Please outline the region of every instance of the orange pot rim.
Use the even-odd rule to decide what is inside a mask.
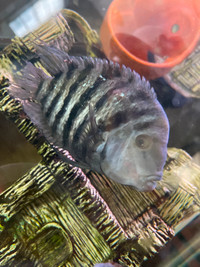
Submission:
[[[141,65],[145,65],[149,67],[161,69],[166,69],[171,68],[180,63],[192,52],[196,45],[199,39],[200,35],[200,22],[199,25],[199,29],[196,33],[191,43],[188,47],[188,48],[183,51],[180,55],[175,57],[171,57],[172,60],[171,61],[169,56],[165,62],[161,63],[155,63],[146,61],[139,58],[131,53],[120,43],[115,34],[112,25],[112,10],[114,3],[115,5],[115,0],[110,4],[106,15],[107,17],[107,22],[108,28],[114,41],[121,50],[131,59],[141,64]]]

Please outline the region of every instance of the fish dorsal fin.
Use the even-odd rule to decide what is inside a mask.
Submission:
[[[42,111],[40,103],[37,101],[36,96],[39,84],[44,83],[48,84],[52,81],[52,77],[45,74],[42,69],[35,67],[32,63],[28,62],[25,68],[21,72],[21,74],[13,74],[13,81],[8,89],[11,96],[18,100],[22,103],[23,109],[25,113],[31,120],[33,124],[37,127],[41,134],[45,136],[45,137],[49,142],[53,142],[59,146],[60,144],[59,139],[53,138],[51,133],[52,132],[45,119],[42,115]]]
[[[45,44],[41,45],[35,45],[36,51],[38,54],[41,60],[41,62],[43,66],[50,74],[50,75],[54,76],[59,73],[62,72],[67,72],[68,68],[68,66],[71,61],[68,54],[65,52],[58,49],[54,47],[51,47]]]
[[[90,102],[89,105],[89,119],[90,121],[92,134],[95,135],[97,131],[97,125],[94,112],[94,108],[92,104]]]
[[[93,137],[93,141],[96,143],[104,142],[103,138],[102,137],[102,133],[100,129],[97,124],[95,116],[94,106],[90,103],[89,104],[89,115],[88,113],[89,117],[90,125],[90,130],[88,131],[88,135],[91,139],[91,135]]]

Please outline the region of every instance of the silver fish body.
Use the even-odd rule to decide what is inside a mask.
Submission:
[[[10,87],[10,93],[21,101],[26,113],[50,142],[64,149],[68,150],[77,163],[86,168],[99,172],[120,183],[133,186],[139,191],[148,191],[154,189],[157,181],[161,179],[164,164],[166,160],[169,125],[165,112],[157,100],[154,91],[146,80],[130,69],[107,60],[87,57],[73,57],[57,49],[45,45],[36,47],[43,65],[50,75],[46,75],[42,70],[29,63],[23,72],[21,77],[15,77],[15,85]]]

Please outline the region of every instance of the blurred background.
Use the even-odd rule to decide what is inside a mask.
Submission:
[[[111,0],[103,0],[99,1],[97,0],[93,0],[89,1],[85,0],[79,1],[81,0],[0,0],[0,37],[9,39],[14,37],[14,35],[20,36],[20,37],[35,29],[40,25],[49,19],[51,16],[56,14],[60,9],[65,8],[75,9],[88,16],[89,20],[95,17],[95,22],[93,19],[93,28],[95,25],[97,29],[98,27],[99,17],[104,16],[108,6],[111,2]],[[5,45],[5,43],[1,42],[1,46]]]

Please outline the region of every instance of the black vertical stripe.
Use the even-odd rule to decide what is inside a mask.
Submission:
[[[70,86],[68,95],[67,95],[65,99],[62,107],[58,113],[57,114],[55,118],[55,120],[52,127],[52,130],[56,132],[57,128],[60,122],[60,120],[63,116],[68,105],[71,99],[75,94],[76,96],[76,92],[79,87],[80,83],[84,81],[87,77],[88,76],[90,71],[91,71],[92,66],[87,65],[89,66],[82,71],[81,71],[76,81]]]
[[[46,112],[45,114],[46,118],[49,118],[51,116],[52,112],[56,112],[54,110],[54,108],[56,104],[59,100],[61,93],[60,91],[54,98],[50,106]]]
[[[88,138],[88,134],[86,129],[88,129],[88,127],[87,127],[89,122],[88,120],[88,116],[86,115],[83,119],[83,120],[76,130],[73,136],[73,138],[69,144],[70,146],[74,151],[79,159],[84,161],[86,156],[86,149],[84,148],[84,144],[88,145],[87,138]]]
[[[46,115],[47,118],[50,118],[53,111],[54,112],[55,112],[54,109],[55,106],[57,102],[58,102],[66,87],[66,82],[67,81],[70,80],[74,73],[77,68],[77,66],[71,62],[68,66],[68,71],[67,71],[65,80],[62,85],[59,91],[55,97],[54,98],[45,115]],[[58,78],[59,79],[63,73],[62,73],[55,75],[55,78]],[[52,132],[54,132],[54,130],[52,127]],[[54,124],[56,120],[55,118],[54,122]],[[57,117],[57,114],[56,115]]]
[[[35,95],[36,100],[39,95],[43,87],[44,81],[42,80],[39,85],[37,90],[35,94]]]
[[[49,93],[50,93],[54,90],[55,84],[56,86],[57,81],[56,79],[52,79],[48,87],[48,91],[47,89],[44,95],[40,101],[42,108],[43,111],[45,107],[45,104],[49,95]],[[45,82],[45,80],[43,83],[44,86]],[[39,98],[39,95],[38,96]]]
[[[108,90],[107,88],[107,92],[99,98],[95,105],[95,108],[97,111],[103,107],[106,102],[110,96],[111,96],[114,91],[118,89],[122,89],[122,93],[124,88],[124,92],[126,93],[127,89],[126,90],[127,83],[125,82],[121,82],[120,80],[116,80],[116,82],[112,84]],[[106,90],[106,82],[105,84],[105,92]],[[113,96],[114,98],[114,95]]]
[[[84,108],[85,110],[85,105],[87,102],[89,107],[89,101],[92,96],[92,94],[95,94],[101,84],[101,83],[105,82],[104,79],[103,79],[99,76],[93,85],[94,86],[89,87],[81,96],[78,102],[79,103],[76,103],[72,109],[69,117],[64,126],[63,137],[63,141],[64,145],[66,145],[68,141],[69,133],[74,121],[79,114],[81,114],[81,112]]]
[[[79,141],[81,136],[83,136],[83,132],[85,128],[88,121],[88,120],[87,116],[86,116],[76,130],[76,132],[74,134],[72,143],[72,147],[74,147]]]
[[[72,62],[68,64],[68,70],[66,76],[66,80],[72,79],[71,78],[74,72],[77,68],[77,65]]]
[[[50,105],[45,114],[47,118],[51,117],[52,112],[56,112],[54,110],[54,108],[56,104],[59,100],[59,99],[62,94],[65,87],[66,86],[65,81],[64,81],[62,85],[60,87],[59,92],[57,92],[57,93],[53,100],[52,101],[51,105]],[[60,82],[60,80],[59,79],[61,78],[62,74],[60,74],[60,77],[58,77],[58,82]],[[56,87],[56,84],[55,85]]]

